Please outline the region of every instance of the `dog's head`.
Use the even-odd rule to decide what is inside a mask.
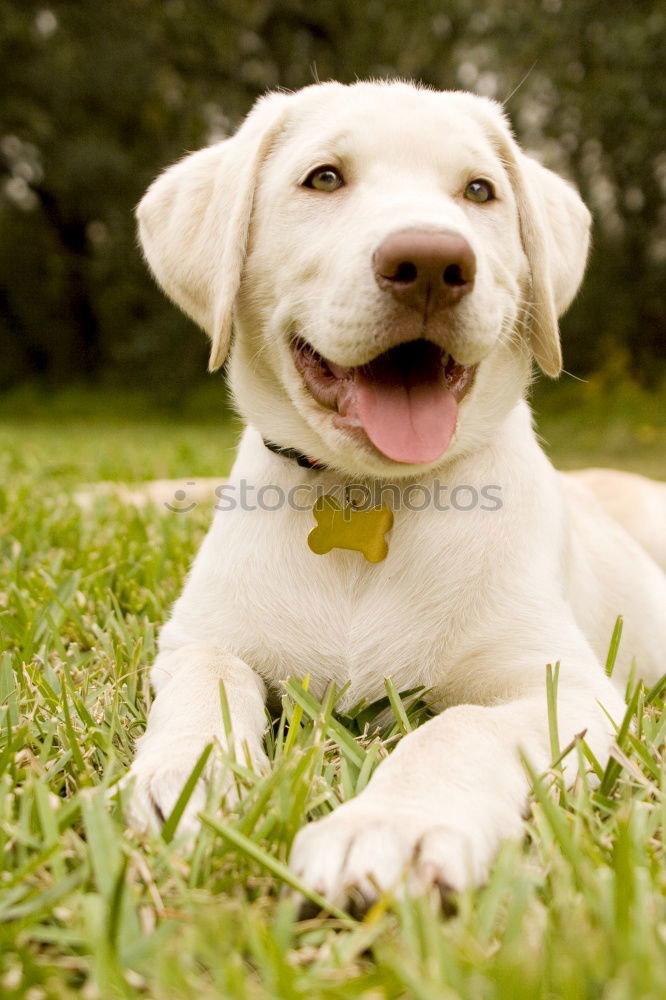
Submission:
[[[562,369],[557,320],[576,293],[586,262],[590,216],[573,187],[519,151],[498,104],[466,93],[429,91],[401,83],[343,85],[331,83],[262,98],[233,137],[185,158],[156,179],[138,207],[141,242],[152,271],[169,296],[210,334],[212,369],[224,362],[235,326],[231,355],[231,384],[241,412],[268,440],[303,452],[345,473],[395,476],[435,467],[483,442],[523,391],[532,356],[549,376]]]

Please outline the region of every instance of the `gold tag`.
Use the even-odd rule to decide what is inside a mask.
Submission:
[[[385,505],[365,509],[357,508],[350,504],[341,507],[337,499],[331,494],[318,498],[312,509],[317,524],[308,535],[308,545],[314,553],[323,555],[335,548],[361,551],[369,562],[381,562],[386,556],[389,549],[385,534],[393,525],[393,512]]]

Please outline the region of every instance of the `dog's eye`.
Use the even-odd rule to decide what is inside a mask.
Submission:
[[[495,199],[495,194],[494,189],[491,183],[485,180],[477,179],[470,182],[467,186],[464,193],[464,197],[469,200],[478,203],[483,203]]]
[[[303,186],[324,192],[334,192],[344,185],[344,181],[339,171],[335,168],[329,165],[320,167],[312,171],[304,181]]]

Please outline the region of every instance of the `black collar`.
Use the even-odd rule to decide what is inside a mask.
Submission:
[[[320,471],[328,468],[323,464],[318,462],[301,453],[294,448],[282,447],[270,441],[263,439],[264,446],[274,453],[281,456],[295,461],[300,467],[316,471]]]

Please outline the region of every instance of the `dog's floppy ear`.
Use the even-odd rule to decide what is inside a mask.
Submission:
[[[209,370],[216,370],[224,361],[230,340],[234,303],[240,285],[258,171],[276,134],[284,120],[288,95],[272,94],[259,100],[234,136],[186,157],[160,175],[148,190],[136,210],[141,244],[147,261],[155,277],[169,297],[207,332],[212,342]]]
[[[522,152],[511,135],[506,119],[502,116],[502,130],[495,135],[499,142],[499,151],[510,176],[518,207],[523,246],[531,271],[531,296],[528,306],[528,324],[531,348],[537,362],[545,374],[554,377],[560,374],[562,365],[558,320],[575,296],[583,276],[589,246],[591,215],[572,185]]]
[[[557,321],[571,303],[582,281],[589,248],[591,215],[573,186],[535,160],[518,151],[514,176],[514,188],[517,197],[524,248],[530,265],[532,282],[532,297],[530,312],[531,347],[536,360],[545,374],[554,377],[560,374],[562,367],[562,355]]]

